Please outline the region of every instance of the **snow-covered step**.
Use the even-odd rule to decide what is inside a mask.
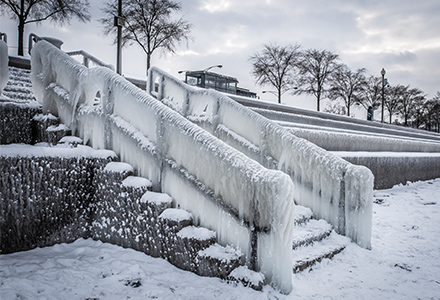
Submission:
[[[304,270],[312,266],[316,263],[322,261],[323,259],[330,258],[344,250],[345,248],[350,242],[349,238],[342,236],[337,234],[333,231],[327,238],[317,243],[311,245],[299,247],[292,251],[293,267],[293,274]]]
[[[197,253],[197,263],[198,265],[196,273],[202,276],[212,276],[212,274],[216,274],[221,278],[226,279],[232,271],[240,266],[244,265],[244,257],[241,251],[237,250],[230,246],[223,246],[215,243],[203,250],[202,250]]]
[[[193,221],[193,217],[192,214],[185,210],[177,208],[168,208],[161,213],[158,218],[159,220],[169,227],[175,232],[181,231],[180,230],[185,227],[192,225]]]
[[[295,226],[294,231],[294,236],[292,244],[292,249],[293,249],[310,244],[314,242],[317,242],[322,240],[330,235],[332,231],[332,226],[324,220],[316,220],[312,219],[307,222],[299,226]]]
[[[158,216],[162,214],[162,212],[169,208],[171,208],[173,200],[172,199],[169,195],[163,193],[159,193],[150,191],[146,191],[148,192],[145,192],[140,201],[147,207],[144,208],[149,208],[149,212],[151,213],[153,217],[157,218]]]
[[[312,218],[313,214],[310,208],[305,207],[300,205],[295,205],[294,210],[294,224],[295,226],[303,224],[310,220]]]

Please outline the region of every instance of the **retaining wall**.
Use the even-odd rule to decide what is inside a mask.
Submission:
[[[116,170],[106,167],[110,164],[123,164],[112,162],[116,156],[112,151],[96,150],[82,146],[78,149],[66,149],[30,146],[26,145],[0,146],[0,170],[1,174],[0,197],[0,254],[29,250],[36,247],[50,246],[59,243],[70,243],[79,238],[90,238],[134,249],[155,257],[162,257],[178,267],[205,276],[214,276],[226,278],[232,270],[244,263],[242,256],[232,248],[227,257],[218,258],[203,254],[203,250],[215,243],[216,234],[205,228],[188,227],[185,234],[180,230],[192,224],[193,219],[190,213],[184,211],[186,218],[177,219],[163,213],[173,205],[172,198],[162,193],[158,199],[157,193],[149,192],[152,184],[147,179],[132,176],[133,167],[123,169],[119,166]],[[203,233],[191,235],[192,231]]]

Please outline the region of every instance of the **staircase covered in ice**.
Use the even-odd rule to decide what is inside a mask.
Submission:
[[[138,174],[151,182],[151,191],[169,194],[172,200],[172,208],[184,209],[191,214],[193,225],[206,227],[214,233],[219,244],[232,246],[243,254],[243,261],[249,268],[263,273],[267,282],[287,294],[292,288],[292,271],[299,271],[322,259],[342,251],[348,240],[337,235],[333,230],[350,238],[361,246],[369,248],[371,232],[372,176],[368,169],[354,166],[304,140],[298,138],[272,122],[216,92],[195,90],[156,68],[151,69],[148,83],[150,95],[138,89],[108,68],[101,67],[89,69],[48,43],[40,41],[32,49],[32,77],[33,89],[45,112],[58,116],[69,129],[95,148],[114,150],[122,162],[129,163]],[[189,235],[196,229],[183,229],[182,237]],[[316,218],[326,220],[330,223],[311,219],[312,215]],[[311,209],[294,205],[294,201]],[[320,251],[318,245],[324,245]]]

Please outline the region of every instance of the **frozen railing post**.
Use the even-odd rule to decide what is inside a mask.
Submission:
[[[0,33],[0,35],[2,39],[0,39],[0,94],[1,96],[3,90],[7,83],[9,79],[8,61],[9,61],[8,51],[8,47],[6,43],[7,39],[6,34],[4,33]]]
[[[266,167],[282,170],[290,176],[295,185],[295,201],[299,204],[310,207],[317,218],[321,218],[332,224],[337,232],[350,237],[353,241],[366,248],[370,248],[372,212],[370,208],[372,204],[373,176],[370,170],[360,166],[355,166],[303,139],[297,137],[276,124],[253,111],[244,107],[226,96],[215,91],[198,89],[187,85],[181,81],[153,66],[149,72],[150,84],[147,89],[150,94],[180,113],[187,118],[208,130],[214,135]],[[155,93],[151,78],[160,78],[161,93]],[[183,94],[189,96],[185,103],[187,110],[182,104],[179,96]]]
[[[95,148],[107,148],[115,151],[123,161],[130,163],[140,175],[151,179],[155,188],[170,195],[176,205],[191,212],[196,223],[216,231],[219,244],[232,245],[244,253],[248,266],[262,272],[270,284],[286,294],[292,290],[292,262],[291,251],[293,235],[293,203],[294,185],[288,176],[279,170],[269,170],[186,119],[148,94],[140,90],[123,78],[107,68],[100,67],[89,69],[45,41],[37,42],[32,52],[32,81],[36,90],[36,97],[67,125],[77,127],[79,135]],[[165,76],[149,77],[149,86],[157,86],[156,95],[164,95],[165,91]],[[175,96],[183,111],[191,111],[187,92]],[[211,110],[217,113],[220,105],[217,101],[213,101]],[[101,103],[94,101],[99,91]]]

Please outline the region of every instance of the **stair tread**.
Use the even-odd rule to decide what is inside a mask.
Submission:
[[[311,218],[313,214],[310,208],[305,207],[300,205],[295,205],[294,212],[294,224],[296,225],[304,223]]]
[[[187,227],[182,228],[177,234],[179,237],[197,240],[202,240],[200,241],[215,239],[216,235],[215,231],[210,230],[204,227],[191,226],[187,226]]]
[[[292,247],[295,248],[305,244],[308,244],[317,241],[319,241],[330,235],[332,231],[332,226],[324,220],[315,220],[313,219],[302,225],[295,226],[294,231],[294,237],[292,243]]]
[[[207,248],[198,252],[198,255],[202,257],[209,257],[223,261],[230,261],[239,259],[242,255],[241,251],[230,246],[222,246],[217,243],[213,244]]]
[[[151,181],[145,178],[137,176],[128,176],[127,178],[122,181],[123,186],[137,188],[147,187],[151,187],[152,185]]]
[[[330,258],[344,249],[350,242],[349,238],[339,235],[333,231],[327,238],[319,242],[309,245],[297,248],[292,251],[293,267],[295,271],[296,267],[316,261],[320,261],[322,258]]]
[[[159,217],[160,219],[164,219],[171,220],[178,222],[188,220],[188,221],[192,221],[193,217],[191,213],[185,210],[177,208],[169,208],[165,210],[164,210],[160,216]]]

